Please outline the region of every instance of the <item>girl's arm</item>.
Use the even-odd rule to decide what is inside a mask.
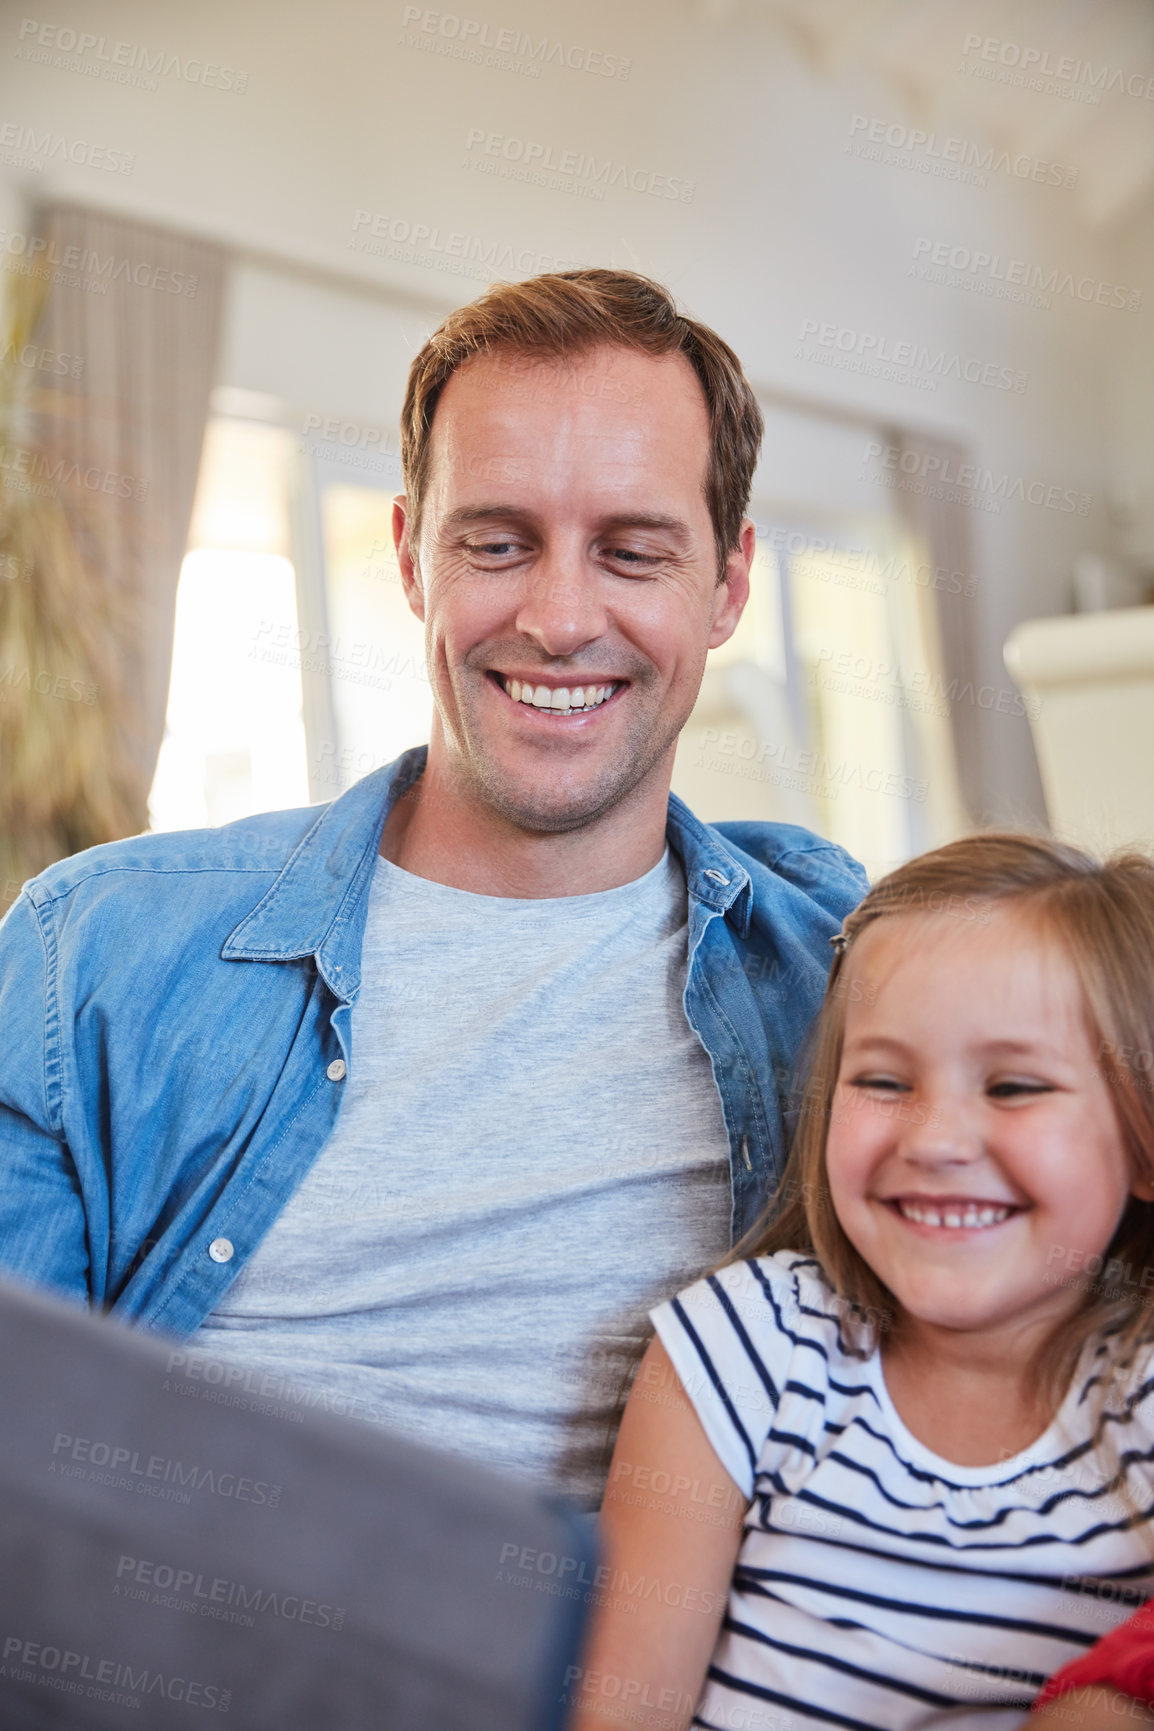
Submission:
[[[580,1676],[572,1681],[572,1697],[578,1704],[569,1731],[604,1731],[616,1722],[663,1731],[681,1731],[689,1725],[719,1633],[748,1503],[716,1455],[659,1339],[653,1340],[639,1367],[621,1424],[599,1526],[603,1568]]]
[[[1106,1687],[1098,1686],[1069,1693],[1029,1716],[1023,1723],[1027,1731],[1101,1731],[1116,1731],[1120,1725],[1125,1725],[1129,1731],[1142,1731],[1142,1727],[1154,1727],[1154,1718],[1141,1702]]]

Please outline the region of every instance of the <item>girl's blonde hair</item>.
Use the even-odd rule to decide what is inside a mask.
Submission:
[[[777,1192],[765,1213],[725,1262],[790,1250],[811,1253],[847,1306],[848,1345],[859,1354],[869,1353],[898,1311],[895,1298],[846,1237],[833,1208],[825,1162],[826,1141],[843,1042],[847,999],[857,990],[845,964],[863,930],[880,919],[914,912],[982,924],[993,903],[1020,902],[1041,931],[1062,945],[1081,984],[1086,1024],[1135,1176],[1154,1182],[1154,860],[1136,851],[1121,852],[1102,863],[1074,847],[1027,834],[989,832],[967,837],[915,859],[881,879],[843,923],[823,1004],[813,1032],[795,1143]],[[1050,1399],[1067,1384],[1086,1342],[1097,1335],[1108,1342],[1112,1363],[1124,1364],[1154,1335],[1154,1284],[1145,1285],[1146,1270],[1154,1270],[1154,1205],[1131,1197],[1095,1277],[1081,1272],[1082,1303],[1043,1343],[1031,1368],[1035,1388]],[[1066,1279],[1063,1261],[1055,1261],[1055,1279]]]

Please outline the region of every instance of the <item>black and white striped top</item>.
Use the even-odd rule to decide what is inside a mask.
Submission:
[[[1004,1731],[1018,1725],[1045,1678],[1092,1645],[1154,1592],[1154,1354],[1109,1397],[1108,1447],[1125,1463],[1125,1479],[1109,1488],[1111,1469],[1090,1448],[1097,1383],[1091,1369],[1081,1368],[1053,1424],[1026,1450],[991,1466],[962,1467],[932,1453],[908,1432],[889,1400],[877,1352],[865,1361],[847,1354],[837,1320],[842,1307],[811,1257],[781,1253],[724,1268],[653,1311],[653,1321],[721,1463],[751,1502],[723,1626],[693,1723],[720,1731],[773,1731],[817,1725],[909,1731],[948,1725]]]

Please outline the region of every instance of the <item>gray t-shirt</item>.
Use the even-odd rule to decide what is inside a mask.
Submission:
[[[603,1489],[606,1441],[631,1351],[647,1329],[647,1310],[697,1277],[728,1249],[731,1211],[728,1140],[709,1058],[684,1015],[688,898],[682,865],[671,851],[644,877],[603,893],[533,900],[480,896],[419,878],[380,858],[372,884],[343,1106],[332,1135],[281,1215],[190,1345],[263,1368],[278,1388],[306,1386],[326,1405],[534,1478],[596,1504]]]

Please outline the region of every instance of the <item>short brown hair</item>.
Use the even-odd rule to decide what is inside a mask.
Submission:
[[[720,579],[729,552],[737,545],[763,433],[763,417],[735,353],[709,327],[680,315],[667,289],[635,272],[592,268],[541,275],[518,283],[495,283],[478,299],[450,314],[421,348],[410,369],[401,422],[401,455],[409,506],[410,538],[416,544],[428,471],[431,431],[438,398],[452,373],[472,356],[501,349],[538,357],[568,357],[606,344],[658,356],[681,353],[693,368],[704,392],[710,427],[710,453],[704,490],[713,528]]]
[[[879,881],[845,921],[812,1040],[795,1144],[771,1208],[726,1261],[795,1249],[815,1256],[833,1287],[851,1305],[849,1334],[867,1351],[895,1312],[894,1298],[841,1229],[832,1204],[825,1155],[835,1083],[840,1068],[845,1022],[844,960],[863,930],[880,919],[905,912],[983,922],[991,904],[1016,900],[1067,952],[1081,985],[1086,1025],[1111,1095],[1122,1139],[1135,1174],[1154,1181],[1154,858],[1129,850],[1100,863],[1088,854],[1046,838],[1010,832],[988,832],[961,839],[909,862]],[[1068,1382],[1082,1347],[1093,1336],[1109,1337],[1113,1357],[1123,1363],[1154,1336],[1154,1294],[1133,1272],[1154,1266],[1154,1205],[1131,1196],[1098,1271],[1105,1277],[1084,1283],[1081,1307],[1044,1342],[1033,1367],[1036,1386],[1052,1396]]]

